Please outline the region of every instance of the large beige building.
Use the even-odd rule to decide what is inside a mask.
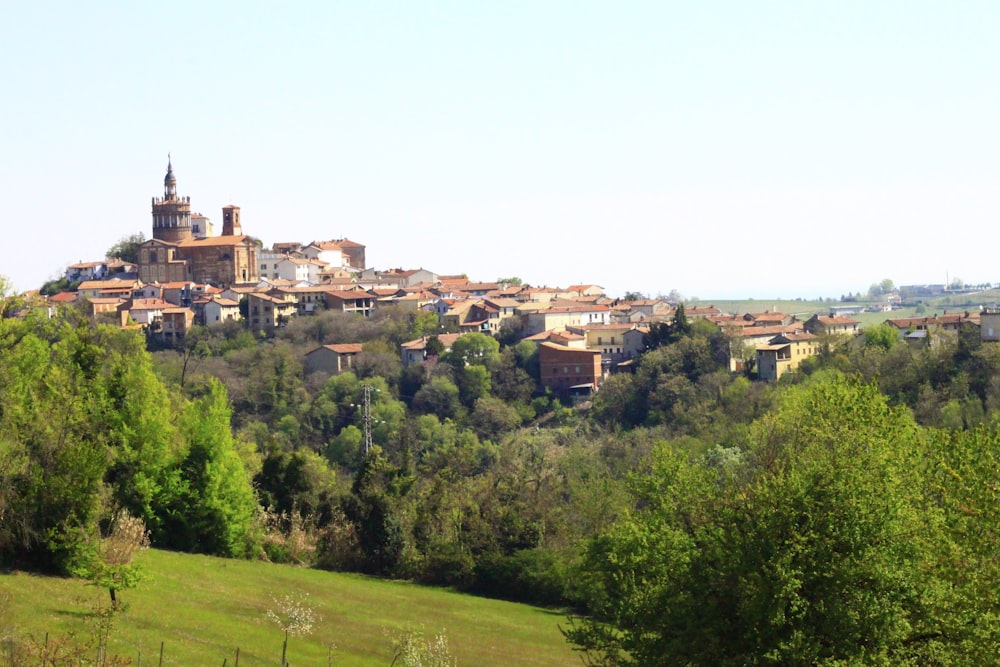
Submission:
[[[190,198],[177,195],[177,181],[172,169],[172,162],[168,160],[167,173],[164,180],[164,197],[152,199],[153,238],[139,246],[138,258],[139,280],[145,283],[190,281],[228,287],[235,285],[254,284],[259,281],[258,246],[252,238],[243,234],[239,207],[230,205],[223,208],[223,227],[221,235],[200,237],[193,234]]]

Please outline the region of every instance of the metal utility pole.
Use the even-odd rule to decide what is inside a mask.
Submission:
[[[371,406],[371,385],[367,384],[362,384],[363,394],[363,419],[364,441],[364,454],[367,456],[372,445],[372,429]]]

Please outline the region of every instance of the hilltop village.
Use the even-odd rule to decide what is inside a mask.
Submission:
[[[606,296],[600,285],[584,284],[559,287],[533,287],[516,280],[480,283],[463,275],[440,275],[423,268],[377,270],[366,266],[365,245],[346,238],[275,243],[269,250],[243,229],[240,207],[231,204],[222,209],[222,226],[218,235],[210,218],[191,211],[191,198],[179,195],[172,162],[168,160],[163,196],[151,198],[152,238],[136,245],[133,262],[115,258],[76,263],[66,268],[65,281],[71,288],[49,296],[43,304],[50,309],[76,303],[93,319],[144,331],[149,339],[164,347],[178,347],[191,328],[241,320],[252,332],[266,338],[293,319],[326,310],[368,316],[377,308],[415,309],[436,314],[440,334],[403,343],[399,351],[403,366],[424,361],[442,346],[445,352],[459,336],[473,332],[513,340],[529,340],[539,344],[540,386],[562,395],[586,396],[596,391],[609,374],[629,371],[646,346],[651,327],[673,321],[677,316],[708,321],[729,339],[731,372],[754,370],[760,380],[776,380],[821,350],[821,340],[863,333],[851,307],[841,307],[803,320],[779,312],[725,313],[711,305],[685,306],[662,298],[617,299]],[[965,324],[979,326],[984,317],[984,341],[1000,331],[1000,315],[984,312],[886,320],[911,344],[926,344],[928,330],[956,330]],[[334,373],[351,368],[361,343],[323,345],[306,354],[306,371]],[[884,309],[889,312],[898,294],[888,294]]]

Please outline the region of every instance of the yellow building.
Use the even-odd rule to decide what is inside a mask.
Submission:
[[[816,335],[809,333],[789,333],[776,335],[765,345],[761,345],[756,348],[758,378],[767,381],[777,381],[783,374],[796,370],[803,359],[816,355],[819,351],[819,343]]]

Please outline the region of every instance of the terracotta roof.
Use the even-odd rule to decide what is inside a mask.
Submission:
[[[83,281],[78,286],[77,290],[90,290],[99,289],[97,290],[123,288],[132,289],[135,285],[137,281],[127,280],[111,279],[109,280],[103,280]]]
[[[129,310],[162,310],[174,307],[174,305],[161,299],[149,298],[144,299],[133,299],[129,306]]]
[[[242,235],[240,236],[217,236],[211,237],[187,239],[176,245],[184,248],[201,247],[211,247],[234,246],[246,243],[253,243],[249,236]]]
[[[790,333],[778,334],[782,337],[791,342],[799,342],[817,339],[816,335],[806,332],[792,332]]]
[[[426,348],[428,337],[423,337],[415,340],[402,343],[401,347],[408,350],[421,350]],[[438,340],[443,344],[446,349],[450,348],[455,341],[464,334],[456,333],[446,333],[437,336]]]
[[[633,323],[608,324],[598,323],[591,324],[585,324],[574,327],[587,331],[597,330],[604,331],[611,331],[630,330],[638,327]]]
[[[59,292],[48,297],[48,301],[54,303],[71,303],[77,300],[79,294],[75,292],[63,291],[65,292]]]
[[[215,303],[223,307],[239,307],[239,302],[234,300],[218,297],[205,299],[199,300],[198,299],[197,303]]]
[[[602,354],[600,350],[592,350],[585,348],[575,348],[566,346],[551,342],[546,341],[539,344],[544,347],[562,352],[571,352],[581,354],[586,353],[590,353],[599,357]]]
[[[742,337],[749,338],[771,336],[782,334],[790,334],[802,332],[801,322],[800,324],[771,326],[745,327],[740,330],[738,335]]]
[[[355,354],[363,351],[363,345],[360,343],[346,343],[344,344],[331,344],[325,345],[312,351],[313,352],[324,348],[340,354]]]
[[[816,319],[821,323],[828,326],[857,324],[858,321],[848,317],[837,315],[831,316],[815,315]]]

